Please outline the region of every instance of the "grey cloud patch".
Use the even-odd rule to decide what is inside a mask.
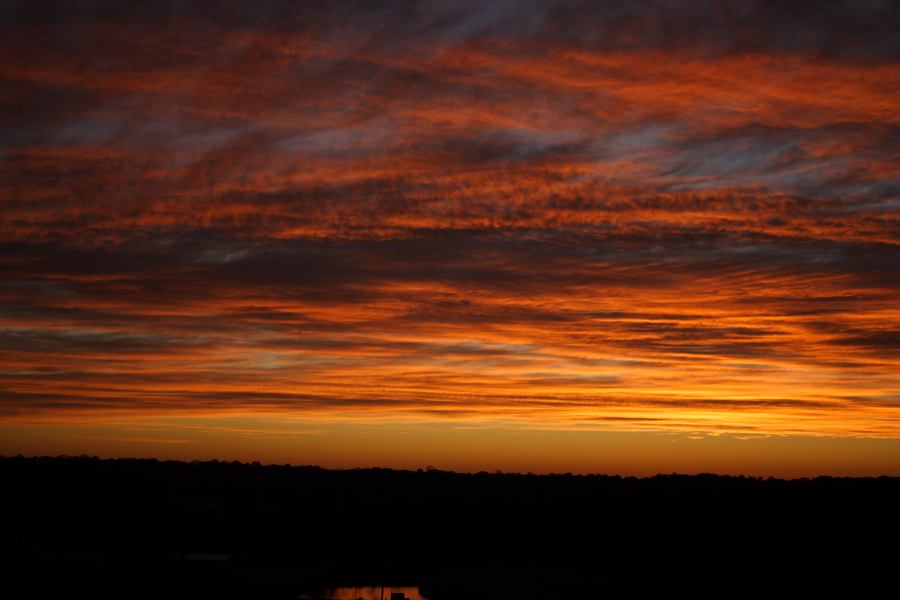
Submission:
[[[321,30],[323,36],[340,35],[340,24],[366,33],[367,44],[400,45],[428,40],[450,45],[485,36],[502,36],[535,42],[553,40],[603,49],[694,47],[709,54],[740,50],[794,51],[859,60],[896,57],[900,51],[896,36],[898,17],[897,5],[889,0],[819,2],[811,0],[787,3],[770,0],[750,1],[728,9],[719,5],[639,0],[623,4],[615,1],[537,2],[505,1],[486,3],[464,0],[453,2],[418,2],[407,0],[362,3],[348,0],[306,5],[299,11],[296,3],[285,0],[250,6],[224,0],[211,3],[183,3],[176,0],[122,3],[111,0],[62,1],[34,3],[25,0],[9,3],[1,21],[7,25],[68,24],[78,33],[58,43],[82,43],[88,33],[78,27],[101,21],[123,24],[119,37],[133,36],[136,28],[167,26],[178,20],[210,22],[216,28],[268,29],[276,33]],[[202,37],[206,32],[196,31],[194,37]]]
[[[157,333],[126,333],[70,330],[62,331],[16,329],[8,328],[0,328],[0,348],[19,351],[48,352],[69,352],[76,351],[115,354],[134,352],[163,352],[178,346],[192,346],[204,344],[204,341],[196,338],[189,339],[177,338]]]

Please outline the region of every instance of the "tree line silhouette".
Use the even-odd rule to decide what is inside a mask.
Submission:
[[[900,538],[900,478],[819,478],[790,480],[710,475],[661,475],[645,478],[598,475],[485,473],[463,474],[430,469],[411,471],[380,469],[329,470],[317,467],[211,461],[189,462],[83,457],[0,457],[4,527],[0,550],[6,573],[0,585],[12,597],[53,597],[88,592],[94,597],[237,598],[295,598],[303,591],[339,585],[417,585],[430,600],[457,598],[620,598],[687,592],[699,597],[795,597],[811,594],[863,594],[898,585],[896,540]]]

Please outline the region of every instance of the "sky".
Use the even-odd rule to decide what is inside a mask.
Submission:
[[[779,476],[900,474],[900,5],[892,1],[824,2],[526,1],[466,2],[0,1],[0,454],[81,454],[258,460],[276,463],[637,474],[707,471]]]

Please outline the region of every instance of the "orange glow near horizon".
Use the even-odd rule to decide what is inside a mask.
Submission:
[[[415,466],[400,454],[429,457],[438,467],[650,473],[670,469],[789,474],[900,474],[900,68],[895,58],[826,23],[820,36],[790,36],[797,22],[765,23],[770,38],[693,6],[665,17],[673,38],[653,31],[658,8],[613,18],[590,6],[568,11],[506,9],[502,19],[472,6],[439,15],[330,14],[248,15],[101,12],[49,19],[22,9],[3,30],[4,140],[0,186],[0,426],[6,433],[0,453],[80,453],[236,458],[346,466]],[[727,30],[734,47],[695,36],[696,19]],[[783,39],[821,39],[823,47],[786,46]],[[293,424],[330,435],[298,436]],[[395,435],[416,441],[390,450]]]

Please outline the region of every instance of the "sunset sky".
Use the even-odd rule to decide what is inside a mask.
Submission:
[[[77,454],[234,459],[297,464],[636,473],[712,471],[763,475],[900,474],[900,4],[890,0],[857,2],[470,2],[0,1],[0,454]]]

